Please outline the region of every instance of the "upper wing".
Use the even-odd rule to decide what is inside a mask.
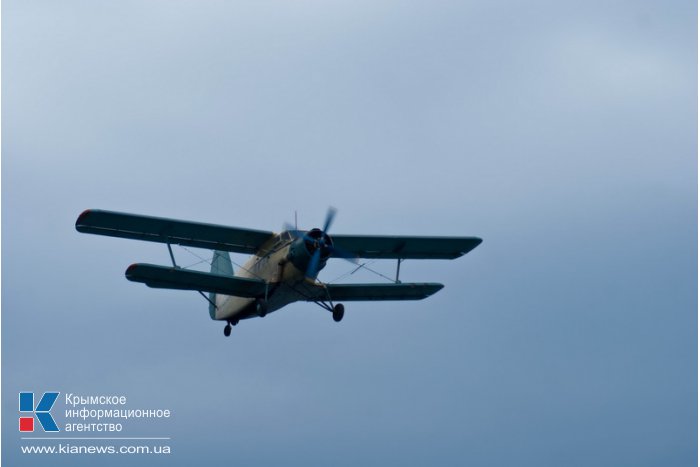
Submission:
[[[128,267],[125,273],[128,280],[143,283],[150,287],[183,290],[192,290],[217,293],[234,296],[254,298],[264,296],[266,287],[265,282],[260,280],[230,276],[156,265],[137,263]]]
[[[443,288],[443,284],[433,283],[396,283],[392,284],[334,284],[306,286],[303,291],[298,290],[304,301],[324,301],[328,300],[335,301],[365,301],[388,300],[420,300],[428,297]]]
[[[79,232],[180,245],[242,253],[254,254],[269,239],[273,236],[273,232],[239,228],[210,224],[116,212],[97,210],[86,210],[78,218],[76,222],[76,228]]]
[[[475,237],[435,237],[413,236],[374,236],[352,235],[332,235],[333,245],[362,258],[401,259],[455,259],[469,252],[481,243],[482,239]]]

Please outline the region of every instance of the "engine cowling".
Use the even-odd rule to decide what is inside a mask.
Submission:
[[[290,248],[288,259],[298,270],[306,272],[308,268],[312,257],[317,250],[320,249],[320,257],[316,273],[322,269],[325,265],[327,260],[331,255],[333,242],[331,237],[320,229],[314,228],[301,237],[295,239]]]

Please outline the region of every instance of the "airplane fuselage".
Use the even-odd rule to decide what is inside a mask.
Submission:
[[[258,279],[266,282],[269,286],[264,304],[265,308],[263,313],[269,313],[277,310],[300,299],[300,293],[303,293],[303,286],[306,281],[305,270],[299,269],[290,258],[294,241],[288,232],[282,232],[261,248],[259,253],[250,257],[242,267],[235,272],[236,276],[246,278]],[[216,308],[214,319],[233,321],[260,316],[260,305],[258,299],[216,294]],[[326,264],[319,264],[319,270]]]

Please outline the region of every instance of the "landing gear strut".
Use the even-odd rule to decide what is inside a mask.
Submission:
[[[326,286],[323,284],[320,285],[325,288],[327,295],[327,300],[320,299],[312,301],[322,308],[332,313],[333,320],[336,322],[340,322],[343,318],[345,309],[343,304],[339,303],[334,305],[331,297]]]
[[[256,311],[259,317],[265,317],[267,313],[268,309],[267,308],[267,304],[265,301],[258,299],[256,302]]]
[[[344,314],[344,305],[339,303],[334,306],[334,307],[332,311],[333,320],[336,322],[340,322],[343,318]]]

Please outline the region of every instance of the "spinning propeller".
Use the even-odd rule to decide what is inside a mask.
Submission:
[[[357,258],[351,253],[334,246],[331,237],[327,234],[337,212],[337,208],[329,207],[322,229],[315,228],[307,232],[300,231],[288,224],[285,224],[285,229],[289,231],[295,238],[300,238],[304,240],[306,248],[311,254],[305,274],[306,279],[314,281],[319,271],[319,267],[322,257],[337,257],[345,259],[357,264]]]

